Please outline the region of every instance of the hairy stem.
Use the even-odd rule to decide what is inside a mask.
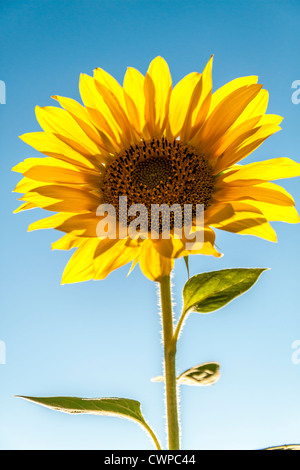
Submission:
[[[167,422],[168,436],[169,450],[180,450],[180,445],[177,398],[177,387],[175,363],[176,349],[176,343],[173,338],[173,324],[172,309],[170,276],[164,276],[160,282],[160,290],[162,314],[163,336],[164,349],[165,371],[166,400],[167,414]]]

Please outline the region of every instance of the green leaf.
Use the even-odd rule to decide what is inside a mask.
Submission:
[[[183,290],[184,306],[183,313],[185,314],[190,311],[201,313],[208,313],[219,309],[252,287],[259,277],[267,268],[238,268],[234,269],[227,269],[219,271],[214,271],[196,275],[189,279],[185,285]]]
[[[54,410],[66,413],[75,414],[88,414],[101,415],[118,416],[118,417],[131,419],[139,423],[145,428],[152,438],[157,449],[160,450],[161,448],[157,438],[152,430],[145,420],[141,412],[141,404],[136,400],[121,398],[101,398],[91,399],[72,397],[40,397],[16,396]]]
[[[181,384],[197,386],[207,386],[212,385],[218,381],[220,377],[220,364],[212,362],[211,363],[207,363],[199,365],[187,370],[180,375],[177,380]]]
[[[139,402],[134,400],[121,398],[109,398],[89,399],[73,397],[39,397],[19,396],[19,397],[49,408],[62,412],[73,414],[85,414],[106,415],[110,415],[129,418],[144,424],[145,421],[142,415]]]
[[[281,446],[268,448],[263,450],[294,450],[300,450],[300,445],[283,445]]]
[[[212,362],[199,365],[187,370],[177,377],[178,384],[190,385],[195,386],[207,386],[212,385],[218,381],[220,377],[220,364]],[[164,382],[165,380],[164,376],[158,376],[151,379],[152,382]]]

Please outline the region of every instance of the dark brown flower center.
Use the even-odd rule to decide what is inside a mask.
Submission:
[[[103,202],[114,206],[118,214],[119,196],[127,196],[128,207],[134,204],[143,204],[150,214],[152,204],[168,204],[171,208],[172,204],[179,204],[183,210],[185,204],[193,204],[193,214],[197,203],[201,204],[205,209],[210,205],[214,188],[214,177],[210,166],[205,156],[201,154],[194,148],[177,140],[171,142],[164,138],[160,140],[143,141],[116,155],[113,161],[107,165],[102,184]],[[149,227],[150,231],[150,216],[149,214]]]

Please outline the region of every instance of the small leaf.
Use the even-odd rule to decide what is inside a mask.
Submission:
[[[185,314],[190,311],[201,313],[208,313],[219,309],[252,287],[259,277],[267,268],[238,268],[234,269],[227,269],[219,271],[214,271],[196,275],[189,279],[185,285],[183,290],[184,306],[183,313]]]
[[[208,386],[212,385],[218,381],[220,377],[220,365],[217,363],[211,362],[213,363],[207,363],[199,365],[187,370],[180,375],[177,380],[180,384],[198,386]]]
[[[106,415],[110,415],[129,418],[144,424],[145,422],[140,409],[140,403],[134,400],[121,398],[109,398],[89,399],[73,397],[37,397],[19,396],[19,397],[41,405],[61,412],[73,414],[85,414]]]
[[[300,445],[283,445],[281,446],[268,448],[266,449],[262,449],[265,450],[298,450],[299,452],[300,448]]]
[[[212,385],[218,381],[220,377],[220,364],[212,362],[199,365],[187,370],[177,377],[177,380],[179,384],[198,386],[207,386]],[[164,376],[158,376],[151,379],[152,382],[164,382],[165,380]]]
[[[159,376],[158,376],[151,378],[151,382],[163,382],[165,381],[165,377],[161,375]]]

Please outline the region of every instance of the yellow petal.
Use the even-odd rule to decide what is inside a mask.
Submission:
[[[239,184],[250,185],[257,184],[261,182],[293,177],[300,176],[300,164],[288,158],[283,157],[281,158],[277,158],[241,166],[229,173],[225,173],[221,179],[226,183],[230,183],[233,185],[241,185]]]
[[[202,249],[195,252],[194,250],[189,252],[189,254],[196,254],[209,256],[213,256],[219,258],[223,256],[223,254],[217,251],[214,245],[214,244],[209,241],[204,241]]]
[[[212,255],[218,257],[223,256],[214,248],[215,236],[213,230],[209,227],[204,227],[203,232],[198,234],[201,241],[197,242],[195,238],[189,238],[184,237],[181,239],[175,239],[172,237],[169,239],[153,241],[153,245],[156,250],[161,254],[159,255],[169,258],[177,258],[191,254],[199,254]],[[188,248],[188,244],[193,244],[195,240],[195,244],[192,250]]]
[[[75,247],[79,247],[85,239],[83,238],[78,238],[72,234],[68,233],[69,234],[66,234],[55,242],[52,243],[52,249],[55,250],[69,250]]]
[[[259,122],[258,121],[258,126],[261,126],[266,124],[270,124],[279,125],[282,121],[283,119],[284,118],[278,115],[268,114],[266,114],[261,116]]]
[[[237,221],[231,223],[216,227],[221,230],[238,234],[243,235],[250,235],[265,239],[272,242],[277,242],[277,237],[275,232],[268,222],[263,221],[264,219],[259,219],[247,218],[246,216],[240,220],[235,220]]]
[[[104,99],[97,88],[95,79],[85,74],[81,74],[80,78],[79,87],[82,100],[94,125],[97,129],[108,151],[120,150],[121,137],[120,135],[121,129],[112,114]]]
[[[56,166],[66,169],[64,168],[69,169],[75,171],[79,171],[78,167],[58,159],[50,157],[45,157],[41,158],[28,158],[18,164],[12,168],[12,171],[23,173],[23,174],[28,170],[34,166],[39,165]],[[89,169],[85,170],[93,174],[93,170],[87,170]]]
[[[109,89],[111,93],[119,103],[119,104],[123,111],[125,111],[126,106],[125,105],[125,101],[122,87],[117,81],[117,80],[104,70],[100,68],[96,68],[94,71],[94,78],[97,83],[102,84],[108,89]]]
[[[56,228],[60,225],[72,215],[73,214],[62,213],[58,213],[60,214],[55,214],[51,216],[37,221],[33,223],[28,227],[28,231],[32,231],[41,229],[45,229]]]
[[[234,186],[226,184],[222,184],[217,190],[214,194],[214,199],[220,202],[235,201],[246,199],[252,199],[263,202],[285,206],[294,206],[294,200],[290,194],[286,190],[280,186],[273,183],[262,183],[262,184],[251,186]]]
[[[110,273],[116,269],[125,265],[135,259],[139,252],[140,248],[136,246],[132,247],[127,245],[127,240],[107,240],[107,239],[100,242],[96,251],[94,255],[94,261],[93,259],[95,275],[94,273],[94,279],[98,280],[106,278]]]
[[[24,203],[12,212],[14,213],[18,213],[22,211],[31,209],[36,208],[36,205],[32,203],[26,203],[28,202]]]
[[[99,134],[99,133],[94,125],[92,120],[90,116],[85,107],[76,101],[72,99],[64,97],[58,96],[52,96],[53,99],[57,100],[60,104],[73,118],[85,133],[97,146],[101,148],[102,152],[105,150],[105,145]]]
[[[215,234],[211,227],[205,226],[203,230],[204,231],[203,236],[203,241],[202,245],[198,250],[197,248],[197,244],[195,244],[195,247],[190,251],[186,254],[197,254],[213,256],[217,257],[221,257],[224,255],[223,254],[217,251],[215,247]],[[185,240],[185,242],[190,242],[189,240]]]
[[[78,142],[79,146],[93,155],[99,153],[99,148],[88,136],[68,112],[64,109],[53,107],[42,107],[36,106],[36,116],[39,123],[46,132],[51,132],[58,135],[67,137]]]
[[[22,196],[19,200],[34,204],[37,207],[49,210],[50,211],[57,212],[61,210],[61,205],[60,201],[51,197],[44,196],[37,193],[33,191],[30,191]]]
[[[239,89],[243,87],[252,85],[257,83],[259,77],[255,76],[248,76],[244,77],[241,77],[233,80],[227,83],[214,92],[212,96],[211,104],[209,112],[209,116],[212,113],[222,100],[232,93]]]
[[[139,260],[139,256],[135,256],[137,257],[133,259],[130,269],[127,275],[127,277],[129,276],[134,269],[136,265],[137,265]]]
[[[86,213],[75,215],[70,213],[69,217],[64,220],[58,225],[54,228],[63,232],[69,233],[71,232],[76,234],[77,236],[91,238],[97,238],[97,226],[100,220],[100,217],[97,217],[95,212],[92,213]]]
[[[243,136],[238,137],[232,144],[228,146],[222,155],[218,158],[210,161],[214,168],[214,173],[216,174],[233,165],[241,160],[246,157],[255,150],[271,135],[277,132],[281,129],[279,126],[270,124],[271,125],[265,125],[254,129],[255,132],[249,131]]]
[[[95,158],[91,159],[78,151],[74,150],[74,148],[61,140],[53,134],[48,132],[33,132],[35,133],[30,133],[19,136],[22,140],[40,152],[46,155],[72,164],[73,165],[85,168],[98,168],[99,164],[95,162]]]
[[[263,89],[261,89],[257,95],[247,106],[233,125],[233,128],[245,121],[255,116],[261,116],[265,114],[267,109],[269,97],[269,94],[267,90]]]
[[[62,279],[62,284],[71,283],[83,282],[94,278],[94,272],[93,259],[94,253],[99,243],[99,239],[90,239],[88,240],[83,240],[80,246],[73,255],[69,261],[64,271]]]
[[[42,182],[57,184],[84,185],[98,190],[99,182],[99,175],[86,172],[81,172],[59,167],[59,166],[36,165],[32,167],[23,173],[26,177]]]
[[[139,71],[134,68],[129,67],[125,75],[123,85],[125,102],[128,115],[130,120],[135,127],[136,131],[141,135],[142,135],[145,124],[145,107],[144,84],[144,77]]]
[[[268,221],[279,221],[289,223],[299,223],[300,219],[297,210],[292,206],[282,206],[260,201],[246,200],[245,198],[244,202],[260,210],[265,217]]]
[[[164,59],[159,56],[152,61],[146,74],[144,83],[145,103],[145,117],[147,126],[151,137],[155,137],[160,138],[166,126],[169,109],[169,104],[172,86],[172,82],[168,66]]]
[[[182,256],[186,256],[187,254],[184,241],[180,239],[174,239],[174,237],[170,237],[169,239],[153,240],[153,245],[156,250],[163,256],[169,258],[177,258]]]
[[[237,120],[230,129],[211,145],[209,153],[209,157],[213,160],[212,163],[222,170],[223,169],[245,157],[249,152],[245,151],[249,145],[255,143],[255,149],[268,137],[282,128],[278,127],[282,120],[281,116],[273,115],[258,115],[242,122],[237,125],[236,126]],[[219,157],[219,160],[214,160]]]
[[[213,55],[211,57],[202,73],[200,83],[200,97],[196,107],[193,112],[192,121],[192,127],[191,134],[188,140],[191,140],[200,129],[205,121],[209,111],[211,105],[212,93],[212,69]]]
[[[167,138],[177,138],[180,134],[180,139],[184,141],[189,141],[201,127],[209,110],[212,90],[212,80],[211,76],[212,66],[212,61],[213,57],[211,57],[202,74],[196,73],[192,73],[183,78],[174,88],[171,93],[169,115],[169,125],[167,129]]]
[[[240,88],[233,92],[222,100],[209,116],[200,130],[195,136],[192,141],[192,144],[197,145],[201,151],[205,152],[209,151],[211,145],[225,133],[233,124],[251,101],[259,92],[261,88],[261,85],[250,85]]]
[[[169,275],[173,269],[174,263],[174,259],[161,256],[155,248],[151,240],[145,240],[141,246],[141,251],[139,256],[139,260],[140,268],[144,275],[150,279],[150,280],[160,282],[164,276]]]
[[[38,187],[41,186],[41,182],[39,181],[35,181],[29,178],[25,177],[21,179],[13,191],[19,193],[26,193],[33,190]]]
[[[209,155],[210,159],[215,166],[217,166],[219,161],[218,158],[221,160],[225,152],[235,150],[240,148],[240,146],[244,144],[245,140],[249,138],[257,132],[256,124],[259,122],[260,118],[259,117],[255,117],[242,123],[238,126],[233,129],[231,128],[211,145]]]
[[[121,131],[119,137],[123,145],[126,147],[130,146],[130,145],[133,140],[132,131],[132,127],[129,122],[127,114],[122,105],[114,94],[111,89],[106,86],[102,83],[95,80],[96,87],[103,98],[115,120],[120,127]],[[122,98],[124,101],[123,92],[122,94]]]
[[[181,132],[186,120],[189,108],[191,108],[191,101],[195,90],[201,79],[201,74],[193,72],[186,76],[176,85],[172,91],[170,99],[169,114],[169,124],[167,132],[167,138],[171,139],[176,138]]]
[[[76,213],[89,212],[97,209],[100,203],[100,197],[82,189],[64,186],[50,185],[43,185],[45,186],[40,186],[25,194],[20,200],[22,200],[33,203],[40,207],[53,211],[71,212]]]
[[[219,206],[219,211],[211,215],[209,222],[208,220],[209,225],[222,230],[235,233],[252,235],[275,242],[277,239],[276,234],[261,211],[257,208],[245,203],[237,202],[233,202],[223,206],[225,207]]]
[[[205,226],[208,226],[213,225],[225,220],[232,218],[234,215],[234,211],[230,203],[218,203],[218,201],[215,201],[213,205],[212,205],[207,209],[204,211]]]
[[[73,185],[85,185],[86,188],[94,189],[98,190],[99,186],[99,170],[95,171],[90,169],[86,169],[83,171],[78,167],[54,158],[48,157],[43,158],[28,158],[11,169],[14,171],[22,173],[25,177],[17,186],[15,189],[16,192],[26,192],[31,190],[40,185],[37,181],[45,183],[53,183]]]
[[[40,195],[59,200],[72,203],[74,208],[75,209],[69,212],[76,212],[76,206],[80,206],[82,208],[86,206],[88,211],[92,211],[97,208],[101,200],[99,196],[87,191],[83,188],[75,188],[68,186],[58,185],[52,184],[38,187],[34,189],[34,192]]]

